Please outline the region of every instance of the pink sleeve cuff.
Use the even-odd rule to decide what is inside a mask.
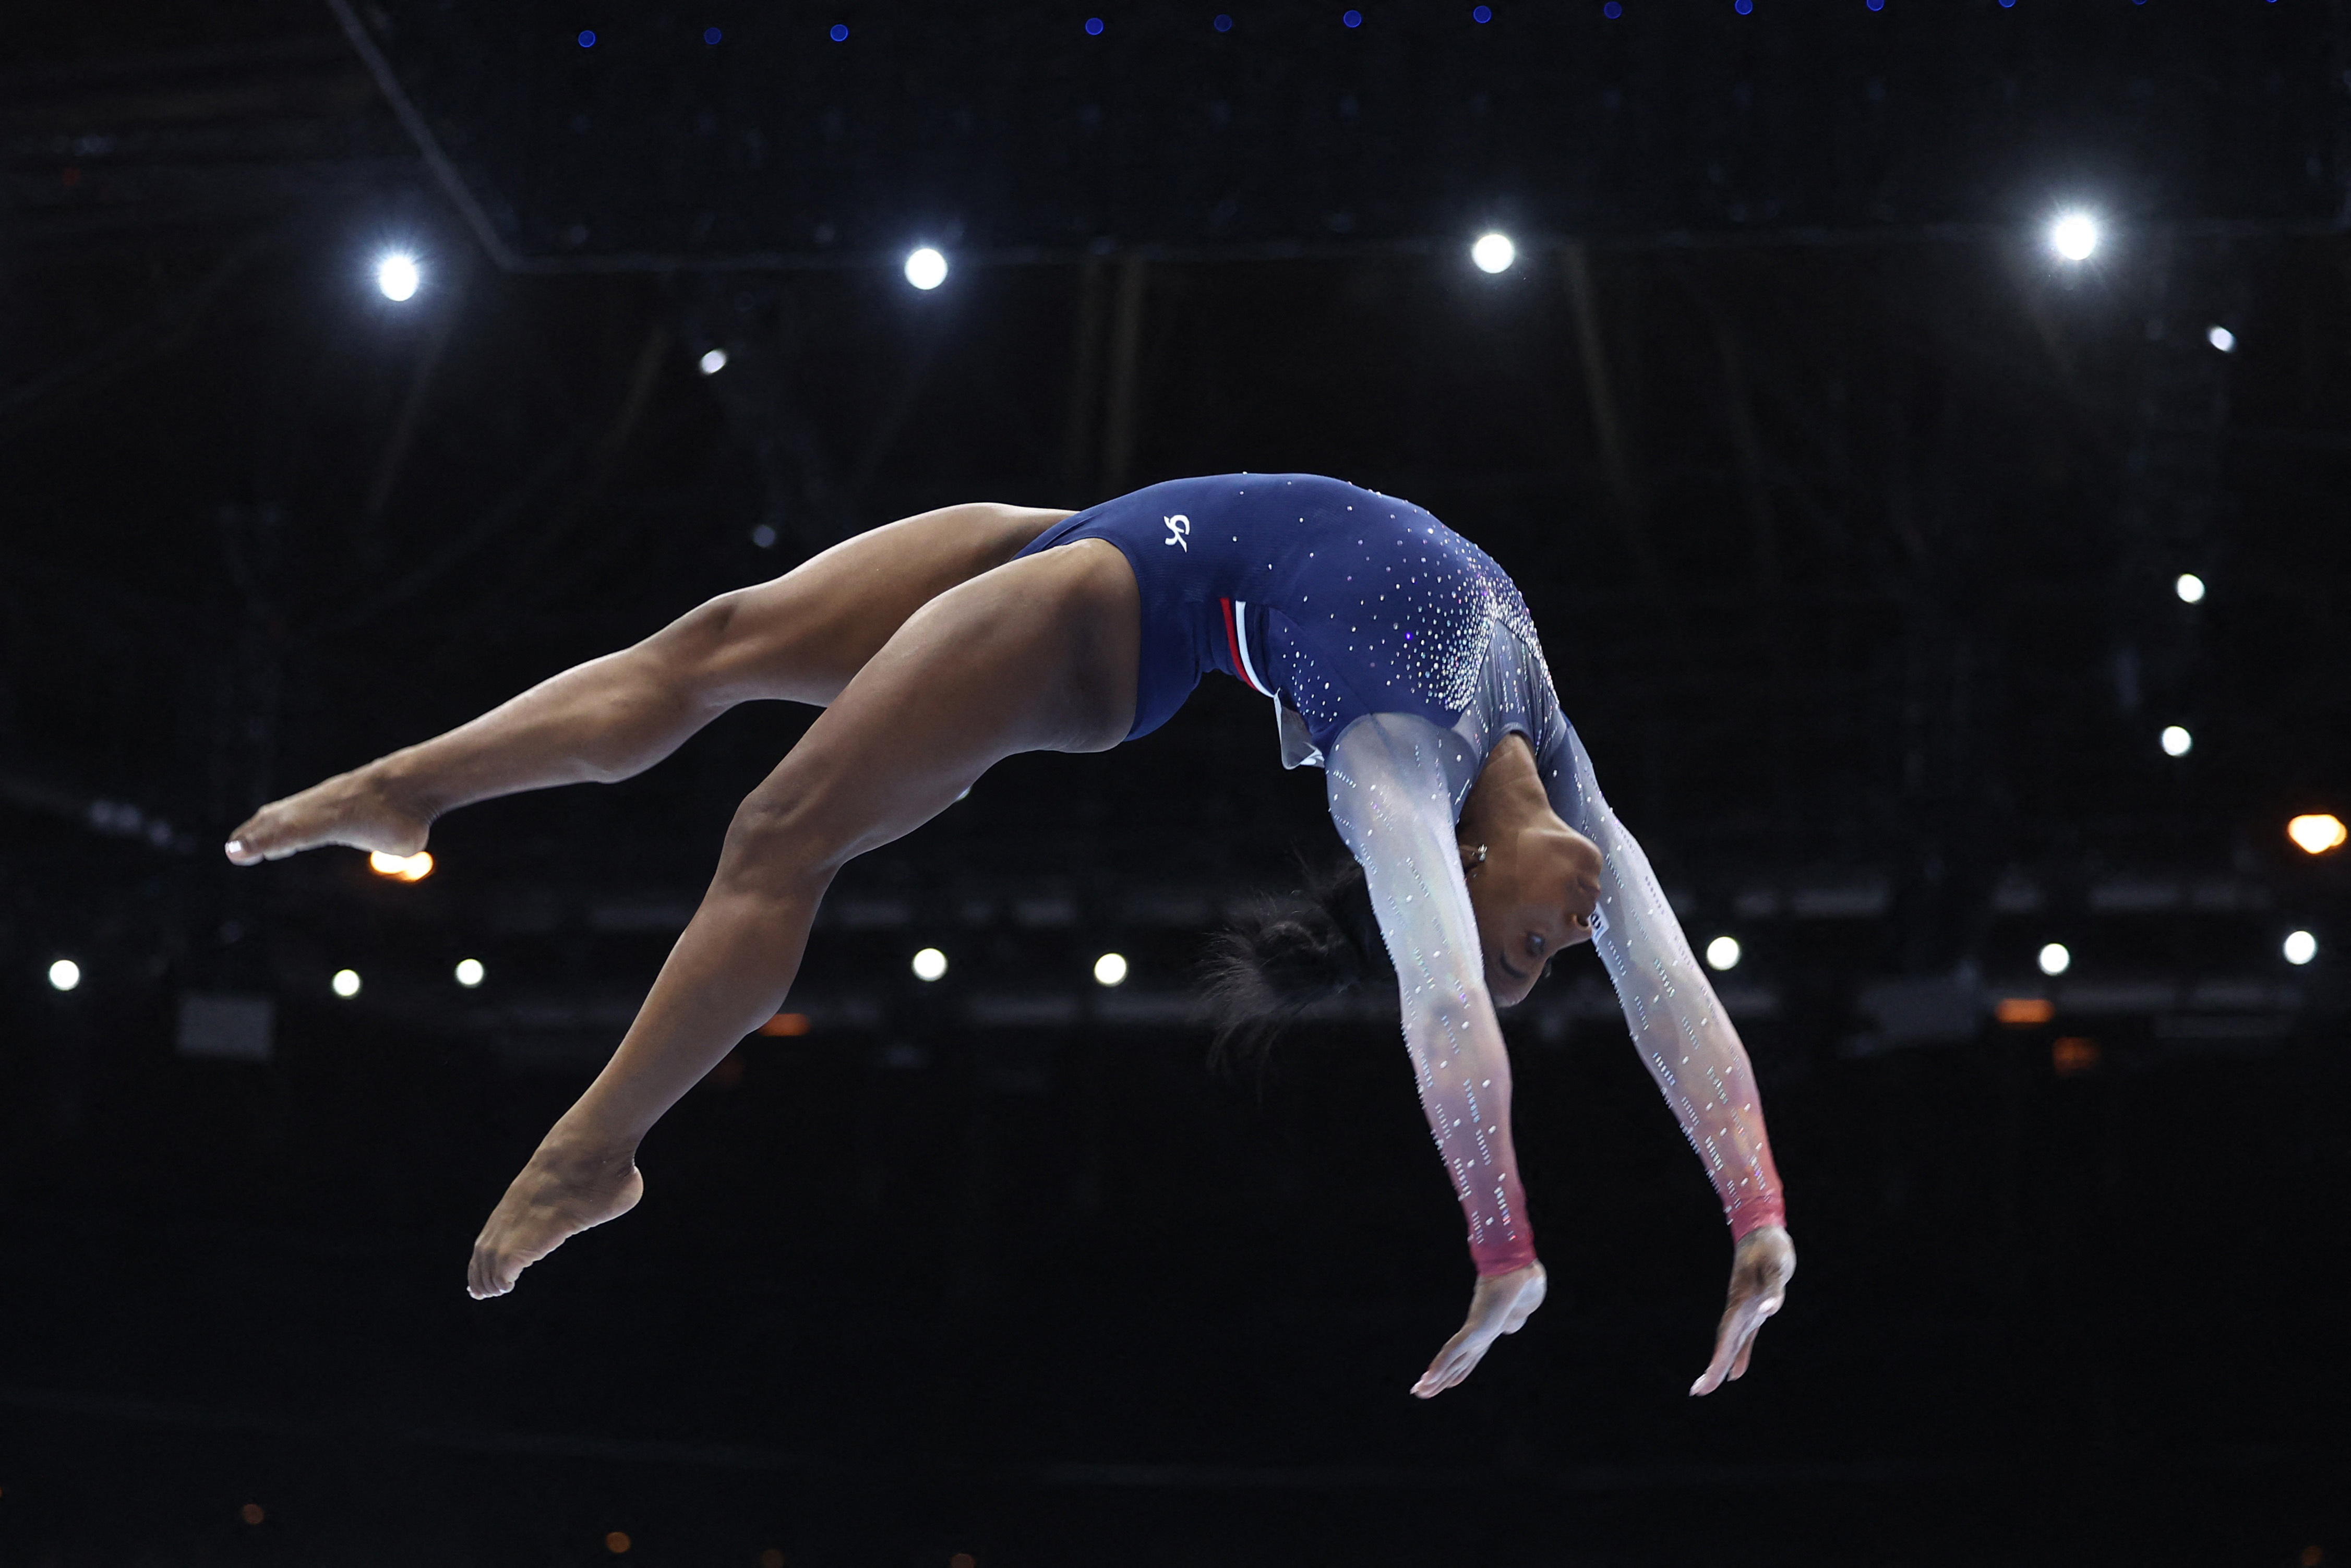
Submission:
[[[1534,1263],[1538,1259],[1531,1238],[1523,1233],[1494,1247],[1472,1249],[1479,1279],[1490,1278],[1512,1272]]]
[[[1754,1230],[1768,1226],[1785,1227],[1784,1204],[1779,1197],[1774,1196],[1744,1204],[1729,1212],[1727,1216],[1735,1241]]]

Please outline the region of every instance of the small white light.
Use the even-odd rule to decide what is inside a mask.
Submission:
[[[917,978],[925,982],[933,982],[941,978],[947,970],[948,963],[946,954],[935,947],[926,947],[914,954],[912,962],[912,971]]]
[[[469,957],[460,961],[455,965],[454,973],[456,982],[463,987],[472,988],[480,986],[486,978],[486,967],[477,959]]]
[[[1093,977],[1099,985],[1108,988],[1119,986],[1127,977],[1129,970],[1128,962],[1123,955],[1115,952],[1106,952],[1097,958],[1092,968]]]
[[[74,960],[60,957],[50,965],[47,971],[47,980],[54,989],[61,992],[71,991],[78,988],[82,978],[80,967]]]
[[[2287,936],[2283,944],[2283,955],[2289,963],[2298,967],[2309,964],[2316,956],[2317,943],[2314,934],[2305,930],[2297,930]]]
[[[2097,248],[2100,239],[2099,225],[2089,214],[2076,212],[2064,214],[2055,220],[2049,232],[2050,244],[2059,256],[2069,261],[2078,262],[2087,259]]]
[[[1515,246],[1509,236],[1499,232],[1489,232],[1479,237],[1471,246],[1471,257],[1476,266],[1489,275],[1503,273],[1513,265],[1516,254]]]
[[[384,297],[395,302],[404,301],[415,295],[421,280],[420,269],[414,258],[402,252],[387,254],[380,260],[376,274],[377,284]]]
[[[2175,591],[2181,601],[2191,604],[2201,602],[2206,595],[2206,585],[2199,576],[2193,573],[2181,573],[2175,581]]]
[[[945,280],[948,272],[948,264],[943,254],[935,248],[925,246],[914,250],[906,258],[904,268],[906,280],[917,289],[927,291],[938,287]]]
[[[2175,758],[2189,755],[2194,744],[2192,736],[2185,727],[2176,725],[2166,727],[2160,733],[2160,744],[2166,754]]]
[[[2209,328],[2207,335],[2208,340],[2214,349],[2224,353],[2232,352],[2237,344],[2236,335],[2225,327],[2216,324]]]
[[[354,998],[361,989],[361,977],[355,970],[345,968],[336,972],[330,981],[331,989],[336,996],[345,998]]]
[[[701,355],[698,363],[701,372],[706,376],[714,375],[725,368],[728,361],[728,357],[724,348],[713,348]]]
[[[1715,937],[1708,945],[1705,951],[1705,958],[1709,967],[1718,971],[1727,971],[1736,967],[1740,960],[1742,954],[1741,945],[1733,937],[1726,935]]]
[[[371,852],[369,858],[370,868],[380,876],[406,883],[415,883],[432,874],[435,862],[430,852],[421,851],[413,855],[402,857],[381,852]]]
[[[2053,977],[2064,973],[2070,967],[2071,956],[2069,950],[2062,944],[2051,943],[2044,946],[2038,954],[2038,967],[2045,976]]]

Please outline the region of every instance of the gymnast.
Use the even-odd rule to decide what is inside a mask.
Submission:
[[[1733,1233],[1732,1275],[1712,1357],[1692,1395],[1744,1375],[1759,1327],[1781,1307],[1795,1260],[1750,1065],[1635,841],[1612,812],[1558,701],[1521,594],[1491,558],[1416,506],[1324,477],[1241,474],[1162,483],[1076,514],[987,504],[952,507],[889,524],[828,549],[776,580],[718,596],[640,643],[564,672],[462,727],[262,808],[225,846],[243,866],[330,843],[405,856],[423,849],[433,821],[465,803],[562,783],[622,780],[653,765],[733,704],[784,698],[826,710],[734,815],[710,885],[608,1065],[548,1134],[485,1223],[470,1260],[469,1293],[493,1298],[571,1236],[625,1214],[643,1195],[634,1151],[655,1120],[786,1000],[820,899],[846,861],[905,835],[955,802],[996,761],[1021,751],[1102,751],[1164,725],[1209,669],[1238,678],[1270,701],[1284,765],[1323,767],[1333,822],[1359,868],[1218,938],[1210,967],[1221,1041],[1259,1038],[1315,995],[1393,967],[1422,1105],[1466,1216],[1477,1281],[1466,1320],[1411,1389],[1427,1398],[1464,1380],[1499,1336],[1518,1331],[1546,1294],[1512,1149],[1510,1068],[1494,1007],[1523,1000],[1561,948],[1592,941],[1613,982],[1639,1051],[1708,1170]]]

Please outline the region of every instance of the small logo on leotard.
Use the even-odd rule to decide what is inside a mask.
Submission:
[[[1179,546],[1188,554],[1188,534],[1192,526],[1186,515],[1178,514],[1171,517],[1163,517],[1163,521],[1169,529],[1169,536],[1162,544]]]

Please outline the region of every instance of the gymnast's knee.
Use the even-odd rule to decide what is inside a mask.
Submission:
[[[715,880],[716,889],[737,895],[775,899],[819,897],[843,863],[859,851],[854,832],[844,829],[845,813],[821,785],[796,790],[778,788],[772,780],[742,801],[727,829]]]

